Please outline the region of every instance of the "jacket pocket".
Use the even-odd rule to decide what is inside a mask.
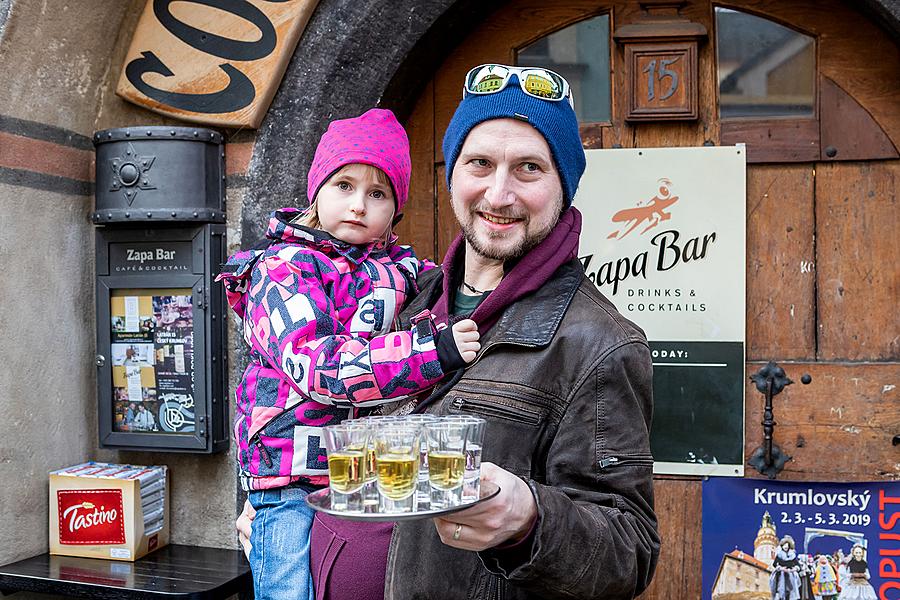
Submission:
[[[548,407],[541,404],[535,399],[516,396],[495,394],[492,389],[477,394],[455,391],[448,396],[445,411],[451,414],[468,414],[484,418],[486,422],[482,452],[482,460],[492,462],[519,476],[543,480],[544,462],[542,458],[545,434],[548,429]]]
[[[258,471],[250,466],[250,471],[253,476],[272,475],[285,475],[273,471],[274,460],[269,450],[262,440],[262,436],[279,437],[276,432],[290,430],[296,423],[296,419],[293,414],[293,409],[286,409],[273,417],[258,431],[248,439],[248,451],[251,459],[254,453],[258,453],[260,461]],[[252,465],[252,460],[246,461]]]
[[[252,477],[273,477],[327,475],[327,462],[325,458],[324,440],[322,436],[322,426],[337,423],[349,417],[351,410],[328,405],[314,405],[321,408],[304,408],[304,405],[296,405],[273,416],[262,428],[249,438],[247,458],[242,465]],[[314,411],[318,422],[315,426],[307,424],[298,419],[298,411],[302,413],[306,410]]]
[[[646,453],[636,454],[619,453],[603,455],[598,461],[599,477],[614,489],[633,488],[636,481],[651,481],[654,462],[652,455]],[[614,501],[614,506],[623,513],[633,512],[633,506],[628,505],[621,494],[612,494],[609,498]],[[642,491],[652,497],[652,487]]]

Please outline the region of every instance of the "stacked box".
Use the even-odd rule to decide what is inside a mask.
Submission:
[[[105,463],[93,461],[50,472],[50,502],[49,541],[51,554],[133,561],[169,543],[167,470],[165,466],[140,466]]]

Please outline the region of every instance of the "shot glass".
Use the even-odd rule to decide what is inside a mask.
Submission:
[[[429,470],[429,478],[431,493],[431,509],[447,508],[460,505],[463,501],[462,493],[466,458],[465,456],[468,426],[467,422],[440,421],[432,423],[427,423],[424,427],[428,450]]]
[[[379,509],[379,496],[376,479],[376,463],[373,432],[379,425],[385,422],[380,419],[374,419],[370,417],[345,421],[341,424],[364,429],[367,434],[367,440],[364,465],[364,482],[362,490],[363,502],[363,513],[377,513]]]
[[[331,505],[334,510],[354,513],[364,512],[363,488],[365,484],[366,456],[369,435],[369,429],[357,425],[340,424],[323,427],[329,468],[329,484],[331,495]]]
[[[421,439],[421,443],[419,469],[417,487],[417,500],[418,510],[426,510],[430,508],[431,490],[429,479],[428,452],[426,437],[423,432]],[[404,422],[423,428],[426,424],[438,421],[438,417],[429,414],[413,414],[403,417]]]
[[[376,479],[379,496],[380,512],[387,514],[413,512],[417,510],[417,488],[419,465],[421,428],[414,424],[388,422],[376,427],[373,432],[376,467]]]
[[[486,422],[483,418],[469,415],[447,415],[441,418],[448,422],[458,422],[465,423],[468,427],[466,444],[464,453],[465,457],[464,485],[462,494],[464,503],[472,502],[480,498],[480,470],[485,426]]]

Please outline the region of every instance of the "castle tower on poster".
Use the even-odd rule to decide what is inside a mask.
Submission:
[[[775,526],[768,511],[766,511],[762,518],[762,523],[754,543],[754,558],[761,561],[767,565],[771,566],[776,555],[778,544],[778,539]]]

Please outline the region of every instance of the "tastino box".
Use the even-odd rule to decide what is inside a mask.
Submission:
[[[169,540],[167,469],[164,465],[150,467],[93,462],[89,462],[51,472],[49,476],[50,509],[49,520],[49,544],[50,554],[133,561],[167,544]]]

